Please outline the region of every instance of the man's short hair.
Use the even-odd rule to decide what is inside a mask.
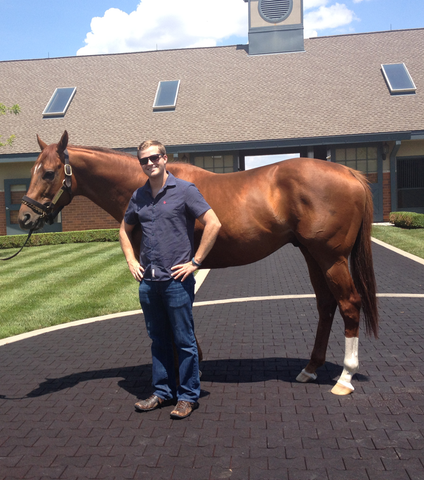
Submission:
[[[140,158],[139,153],[153,146],[154,146],[158,147],[159,153],[163,154],[161,155],[166,155],[166,151],[165,147],[161,142],[154,140],[147,140],[143,142],[142,142],[138,148],[137,150],[137,154],[138,158]]]

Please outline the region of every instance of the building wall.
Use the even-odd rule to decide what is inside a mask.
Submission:
[[[4,179],[27,179],[31,178],[31,169],[34,163],[34,162],[22,162],[17,163],[4,163],[0,164],[0,190],[4,190]]]
[[[424,140],[411,140],[403,141],[399,150],[397,154],[398,157],[419,156],[424,156]]]
[[[62,232],[97,229],[119,228],[119,224],[116,220],[102,209],[85,197],[78,196],[73,199],[71,203],[62,210]]]

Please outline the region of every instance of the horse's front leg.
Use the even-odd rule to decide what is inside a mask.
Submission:
[[[316,296],[317,307],[319,315],[319,320],[313,349],[309,363],[296,378],[297,381],[304,383],[308,382],[317,378],[316,370],[325,363],[327,347],[328,343],[337,303],[328,285],[325,277],[321,269],[318,264],[305,247],[301,246],[300,248],[306,260],[308,267],[310,277]]]
[[[318,298],[317,294],[317,302],[319,314],[319,321],[316,334],[315,341],[310,360],[306,367],[300,372],[296,379],[298,381],[304,383],[317,379],[316,370],[325,363],[326,353],[334,315],[336,304],[333,299],[334,305],[322,302],[322,298]]]

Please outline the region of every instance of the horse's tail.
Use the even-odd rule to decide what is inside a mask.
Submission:
[[[359,182],[363,185],[366,197],[366,202],[363,220],[350,256],[350,264],[352,277],[356,288],[361,297],[362,310],[367,334],[378,337],[378,315],[376,289],[376,283],[373,264],[371,241],[371,234],[373,218],[373,203],[372,194],[367,179],[360,173],[352,170],[352,173]]]

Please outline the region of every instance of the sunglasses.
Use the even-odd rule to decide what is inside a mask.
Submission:
[[[141,165],[147,165],[149,160],[153,163],[157,162],[163,155],[161,154],[155,154],[147,157],[139,158],[139,161]]]

